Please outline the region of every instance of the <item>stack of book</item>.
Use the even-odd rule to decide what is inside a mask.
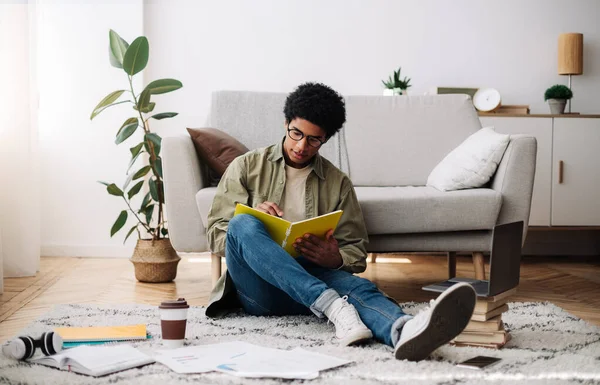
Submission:
[[[502,314],[508,310],[507,302],[510,296],[516,292],[516,288],[514,288],[491,297],[478,297],[473,314],[470,321],[462,333],[453,339],[451,343],[457,346],[472,346],[494,348],[501,348],[509,341],[511,337],[502,320]]]

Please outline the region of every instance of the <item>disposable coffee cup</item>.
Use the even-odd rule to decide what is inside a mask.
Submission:
[[[169,348],[178,348],[183,346],[185,338],[186,326],[189,306],[184,298],[180,298],[176,300],[163,301],[159,307],[161,320],[161,333],[163,346]]]

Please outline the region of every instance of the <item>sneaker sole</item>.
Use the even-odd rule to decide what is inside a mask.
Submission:
[[[368,329],[364,330],[360,330],[355,333],[340,340],[340,345],[343,346],[347,346],[356,345],[361,343],[366,342],[371,339],[372,339],[373,335],[371,331]]]
[[[471,318],[475,305],[476,299],[476,295],[473,289],[469,284],[463,283],[456,285],[454,289],[441,294],[439,298],[426,327],[418,334],[411,339],[398,346],[394,352],[396,359],[402,360],[419,361],[425,359],[437,348],[449,342],[464,330]]]

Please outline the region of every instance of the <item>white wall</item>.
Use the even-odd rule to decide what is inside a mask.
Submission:
[[[408,1],[386,0],[263,0],[177,1],[155,0],[145,4],[140,0],[89,5],[70,1],[47,3],[40,29],[40,108],[43,186],[42,255],[67,255],[130,256],[131,245],[121,246],[123,233],[110,240],[109,230],[122,206],[118,199],[107,195],[96,180],[120,180],[129,156],[128,146],[114,146],[113,139],[117,128],[126,116],[123,109],[111,111],[90,123],[89,115],[94,105],[108,92],[123,86],[124,77],[107,63],[107,29],[113,28],[129,41],[143,33],[150,39],[150,64],[143,78],[147,81],[169,76],[181,80],[185,87],[175,93],[156,96],[157,111],[177,111],[181,116],[153,124],[161,135],[183,134],[186,127],[202,126],[208,113],[210,92],[221,89],[256,90],[288,92],[300,83],[309,80],[325,82],[345,94],[381,94],[381,81],[401,64],[403,74],[412,78],[411,94],[422,94],[432,86],[495,87],[502,93],[504,104],[529,104],[535,114],[549,112],[542,98],[545,89],[556,82],[566,84],[567,78],[557,74],[557,39],[561,32],[580,32],[584,34],[585,52],[584,75],[573,78],[573,110],[585,113],[600,113],[600,101],[595,94],[600,84],[600,2],[596,0],[507,0],[502,2],[487,0],[420,0]]]
[[[507,0],[503,1],[453,0],[420,0],[408,1],[386,0],[271,0],[249,1],[240,0],[198,1],[189,0],[173,2],[154,1],[145,7],[145,29],[155,53],[147,73],[148,79],[171,75],[182,80],[185,88],[169,96],[162,105],[168,110],[175,109],[182,114],[176,127],[170,127],[168,133],[182,131],[184,126],[198,126],[203,123],[208,109],[211,91],[221,89],[280,91],[287,92],[300,83],[310,79],[325,82],[345,94],[382,94],[382,80],[394,69],[402,65],[402,74],[412,78],[411,94],[422,94],[432,86],[493,87],[500,91],[504,104],[529,104],[533,113],[550,113],[542,97],[546,88],[557,83],[567,84],[567,77],[557,75],[557,50],[559,33],[580,32],[584,34],[584,76],[573,76],[573,112],[600,113],[600,101],[596,96],[600,82],[600,0]]]
[[[130,108],[124,105],[109,108],[91,122],[89,117],[96,104],[110,92],[127,87],[127,75],[109,64],[108,47],[109,29],[113,29],[129,42],[143,34],[143,4],[141,0],[105,1],[92,4],[85,2],[40,0],[39,8],[38,43],[40,105],[39,109],[42,186],[42,256],[131,256],[132,242],[125,248],[122,244],[125,233],[119,233],[110,239],[110,229],[124,205],[120,198],[108,195],[98,180],[113,181],[121,186],[130,156],[128,142],[117,147],[114,143],[115,135],[122,122],[131,115]]]

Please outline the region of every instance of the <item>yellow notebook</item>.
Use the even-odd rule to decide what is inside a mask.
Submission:
[[[339,210],[323,215],[297,222],[290,222],[284,219],[260,211],[238,202],[234,215],[243,214],[249,214],[261,220],[274,241],[282,246],[291,256],[296,257],[300,255],[293,247],[294,240],[301,237],[308,232],[322,239],[325,239],[325,234],[331,229],[335,229],[342,215],[343,211]]]
[[[81,327],[60,327],[53,330],[62,337],[64,342],[80,342],[103,341],[118,341],[146,339],[146,324],[140,324],[136,325],[116,326]]]

